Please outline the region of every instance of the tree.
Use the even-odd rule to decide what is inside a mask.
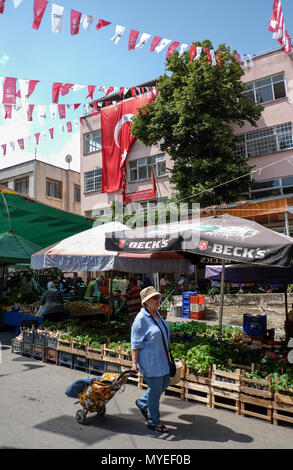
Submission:
[[[249,176],[211,190],[211,188],[249,173],[251,169],[247,162],[246,157],[236,156],[236,143],[238,138],[234,136],[232,125],[243,126],[246,121],[255,127],[263,109],[242,95],[245,85],[241,80],[244,73],[236,57],[236,51],[230,52],[230,48],[223,44],[218,47],[221,65],[213,66],[208,60],[204,48],[213,49],[212,44],[207,40],[193,45],[203,47],[203,51],[199,60],[191,61],[188,51],[180,57],[177,51],[166,59],[166,73],[158,79],[159,94],[155,101],[139,110],[133,120],[132,133],[146,146],[157,144],[162,152],[167,152],[174,163],[170,180],[175,190],[175,199],[198,203],[203,207],[236,201],[248,187],[250,180]]]

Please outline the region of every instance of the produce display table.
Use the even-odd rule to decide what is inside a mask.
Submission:
[[[43,323],[43,318],[25,314],[18,310],[4,310],[3,312],[3,316],[2,323],[5,325],[10,326],[14,326],[15,328],[15,333],[18,334],[20,325],[21,326],[22,321],[36,321],[40,324],[39,325]]]

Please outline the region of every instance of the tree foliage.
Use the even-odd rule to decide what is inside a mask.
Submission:
[[[215,186],[242,176],[250,171],[246,157],[236,156],[236,138],[233,132],[233,124],[242,127],[247,120],[254,127],[261,115],[262,107],[250,101],[242,93],[246,85],[240,80],[244,73],[236,57],[236,51],[231,52],[229,47],[224,44],[218,47],[221,65],[213,66],[207,59],[207,55],[203,52],[199,60],[190,61],[189,50],[180,57],[178,52],[173,53],[166,61],[166,73],[158,79],[159,94],[155,101],[139,110],[133,121],[132,132],[145,146],[159,145],[161,151],[169,154],[173,162],[170,181],[175,191],[174,195],[177,200],[185,199],[191,202],[200,203],[202,207],[236,201],[247,188],[250,180],[249,176],[213,189]],[[213,48],[209,40],[193,44],[204,48]]]

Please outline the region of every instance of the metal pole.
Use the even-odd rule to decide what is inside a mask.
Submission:
[[[219,320],[219,341],[221,341],[222,337],[222,330],[223,310],[224,296],[224,292],[225,268],[225,261],[223,258],[222,263],[221,282],[220,297],[220,301]]]
[[[290,236],[289,222],[288,217],[288,212],[286,212],[284,213],[285,227],[286,235],[289,236]]]
[[[286,325],[287,327],[285,332],[286,336],[286,342],[287,342],[289,338],[288,329],[288,298],[287,294],[288,288],[288,284],[284,284],[285,302],[285,309],[286,321]]]

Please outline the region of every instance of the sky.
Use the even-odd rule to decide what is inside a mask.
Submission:
[[[215,49],[223,42],[241,54],[253,54],[279,47],[268,30],[272,9],[273,0],[204,0],[149,0],[145,3],[134,0],[58,0],[54,2],[65,7],[61,33],[51,33],[51,11],[53,2],[49,1],[38,31],[33,28],[33,0],[23,0],[16,9],[12,0],[6,0],[4,11],[0,16],[0,76],[39,81],[29,103],[46,105],[47,118],[39,121],[35,110],[33,122],[28,122],[21,108],[13,111],[13,119],[4,119],[5,114],[1,98],[0,105],[0,177],[3,168],[35,158],[67,169],[64,157],[69,153],[73,158],[70,168],[79,172],[80,156],[79,117],[83,115],[83,105],[74,111],[72,106],[67,111],[66,119],[50,119],[49,106],[52,102],[52,83],[57,82],[86,85],[82,90],[60,97],[59,103],[69,104],[90,102],[87,98],[87,85],[124,87],[130,87],[158,77],[165,72],[165,57],[167,48],[159,53],[149,51],[152,38],[156,36],[191,45],[193,41],[210,39]],[[81,28],[79,34],[72,36],[70,32],[70,9],[92,16],[96,18],[88,30]],[[131,29],[151,34],[151,38],[143,49],[128,51],[128,37]],[[293,36],[293,0],[281,0],[287,32]],[[111,40],[117,24],[127,27],[117,46]],[[111,24],[97,31],[95,27],[99,19],[110,20]],[[20,150],[16,140],[25,137],[25,150]],[[72,122],[73,131],[68,134],[66,125],[68,121]],[[37,146],[34,135],[38,132],[42,133]],[[7,153],[4,157],[1,144],[7,144]],[[48,128],[54,128],[54,139],[50,137]],[[104,93],[98,93],[96,88],[94,99],[102,97]],[[16,142],[14,152],[10,145],[11,141]],[[19,99],[16,104],[22,105]]]

